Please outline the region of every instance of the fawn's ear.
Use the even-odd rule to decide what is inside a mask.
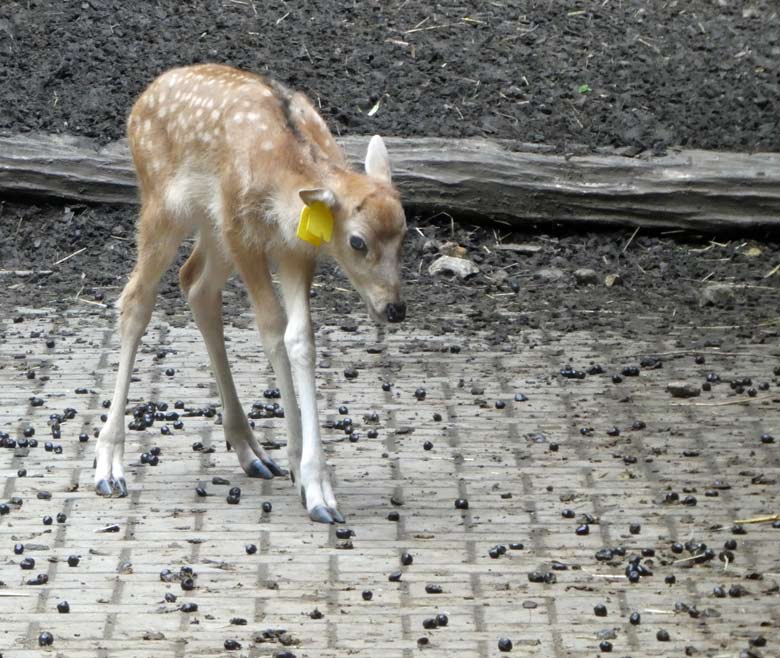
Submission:
[[[315,202],[319,202],[323,203],[331,209],[335,207],[337,203],[335,196],[332,191],[326,188],[318,188],[314,189],[305,189],[299,190],[299,195],[301,199],[306,205],[310,205]]]
[[[374,135],[371,139],[369,143],[365,160],[365,170],[368,175],[386,182],[391,182],[391,171],[388,153],[383,140],[379,135]]]

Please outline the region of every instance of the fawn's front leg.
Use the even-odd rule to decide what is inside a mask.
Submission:
[[[338,510],[321,443],[316,396],[315,371],[315,347],[309,298],[315,262],[307,258],[292,257],[280,259],[279,276],[287,313],[287,324],[284,335],[284,342],[300,404],[302,445],[296,446],[294,442],[298,437],[288,436],[288,453],[291,457],[290,462],[305,505],[312,520],[325,523],[344,522],[344,518]],[[300,455],[299,466],[292,461],[295,453]]]
[[[173,260],[184,236],[180,228],[172,223],[154,200],[146,199],[141,212],[138,231],[138,256],[136,264],[119,302],[120,309],[119,328],[121,347],[115,388],[107,421],[100,431],[96,447],[94,480],[96,492],[103,496],[115,495],[123,497],[128,494],[123,465],[125,441],[125,409],[133,368],[138,348],[152,314],[160,278]]]

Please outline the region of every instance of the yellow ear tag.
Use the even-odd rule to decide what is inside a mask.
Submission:
[[[305,205],[302,210],[297,232],[298,238],[315,246],[320,246],[323,242],[330,242],[333,230],[333,216],[329,207],[325,204],[321,202],[314,202],[310,205]]]

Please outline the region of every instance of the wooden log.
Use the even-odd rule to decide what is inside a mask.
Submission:
[[[631,158],[605,152],[589,155],[562,156],[544,147],[478,139],[387,138],[395,178],[408,208],[426,215],[444,211],[452,216],[503,222],[517,226],[532,223],[573,222],[700,230],[780,228],[780,153],[749,154],[686,150],[671,152],[665,156]],[[46,135],[19,135],[0,138],[0,195],[54,198],[74,202],[125,204],[138,202],[134,173],[124,140],[99,149],[88,139]],[[347,137],[339,140],[354,163],[361,163],[367,142],[366,137]]]

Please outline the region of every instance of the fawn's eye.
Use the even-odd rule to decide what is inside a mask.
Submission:
[[[360,236],[352,235],[349,241],[352,248],[358,251],[363,252],[367,250],[367,246],[365,242]]]

